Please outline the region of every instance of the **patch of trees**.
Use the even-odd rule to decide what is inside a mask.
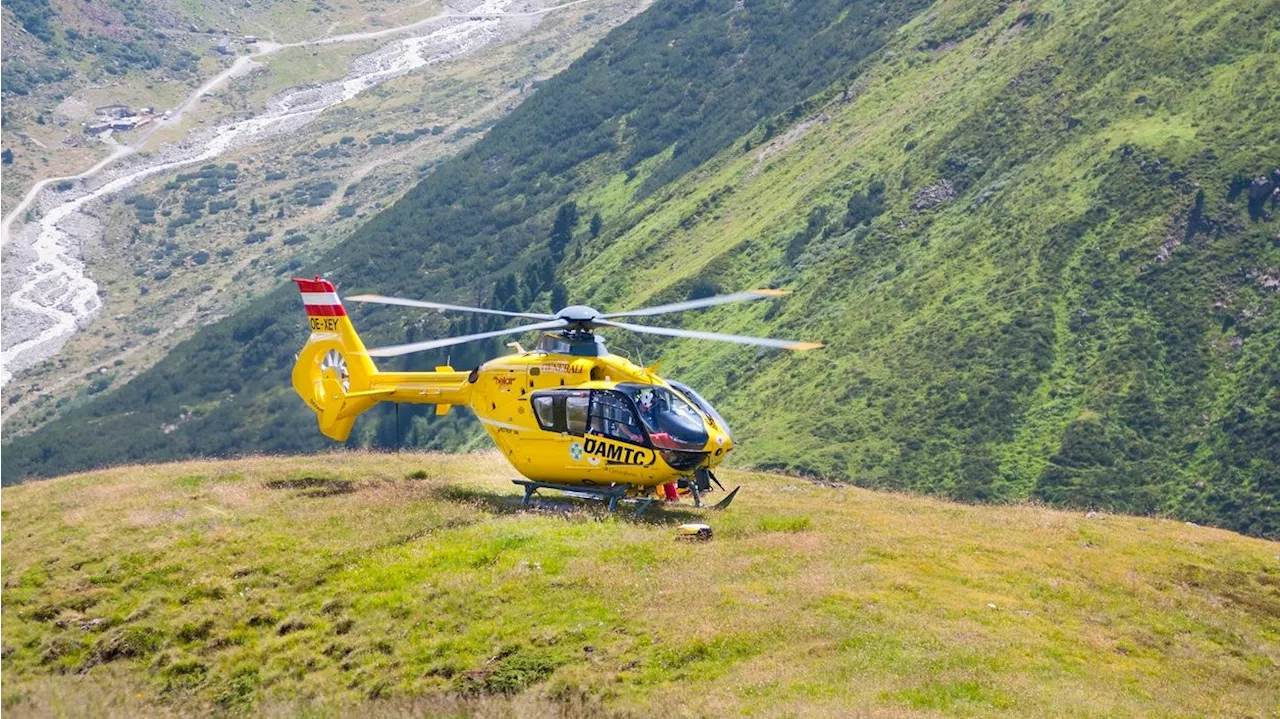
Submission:
[[[186,191],[182,201],[182,214],[167,222],[166,235],[173,238],[179,229],[200,219],[206,212],[211,215],[236,207],[239,200],[223,195],[235,189],[239,174],[238,166],[234,163],[219,164],[209,163],[192,172],[180,173],[164,185],[164,190],[168,192]],[[155,223],[155,213],[158,205],[156,200],[142,195],[134,195],[125,201],[132,206],[139,221],[145,224]],[[161,216],[168,216],[171,210],[165,209],[160,211]]]
[[[845,223],[846,227],[852,228],[869,223],[884,211],[884,196],[885,186],[883,182],[875,180],[864,190],[853,194],[848,202]]]
[[[298,182],[291,190],[294,204],[309,206],[320,206],[337,190],[337,183],[331,180],[323,179]]]
[[[369,145],[398,144],[415,140],[420,137],[427,134],[440,134],[434,131],[435,128],[418,128],[409,132],[379,132],[369,138]],[[444,128],[440,128],[441,132]]]
[[[54,33],[49,23],[56,15],[47,0],[8,0],[4,5],[5,9],[10,10],[24,29],[39,39],[47,43],[53,41]]]
[[[202,213],[206,205],[207,200],[203,196],[193,194],[185,197],[183,201],[183,212],[198,218]]]
[[[812,240],[817,237],[829,228],[830,209],[825,206],[820,206],[812,209],[808,216],[805,228],[793,235],[788,243],[784,254],[785,262],[789,265],[796,262]]]
[[[204,186],[218,187],[220,182],[225,181],[233,183],[239,175],[238,166],[234,163],[228,163],[222,166],[211,164],[204,165],[196,172],[178,174],[171,182],[166,185],[166,189],[175,189],[191,181],[198,181]]]
[[[125,204],[133,207],[137,221],[141,224],[150,225],[156,223],[155,213],[158,206],[156,199],[148,196],[139,194],[131,196],[125,200]]]
[[[199,56],[184,49],[177,52],[170,60],[168,66],[169,70],[175,74],[184,77],[189,76],[197,72],[198,66]]]
[[[598,101],[580,97],[587,112],[616,103],[609,117],[619,117],[629,109],[624,140],[631,147],[622,163],[625,170],[671,148],[673,154],[647,178],[641,192],[650,193],[710,158],[759,122],[789,108],[800,114],[807,111],[801,101],[827,85],[878,47],[903,19],[926,5],[919,2],[860,3],[852,4],[821,0],[807,3],[753,2],[741,13],[717,14],[709,4],[693,3],[671,8],[647,28],[636,22],[623,27],[628,31],[654,33],[662,42],[637,42],[620,51],[601,45],[587,53],[586,59],[606,59],[614,73],[592,73],[582,89],[604,95]],[[683,72],[666,74],[640,71],[645,66],[689,68]],[[595,81],[612,81],[612,88]],[[598,118],[584,117],[584,125]],[[647,101],[634,102],[642,94]]]
[[[572,240],[573,232],[578,222],[578,215],[576,203],[572,202],[563,203],[559,208],[550,234],[549,247],[552,257],[557,261],[562,260],[565,249]]]
[[[172,237],[176,236],[176,231],[185,226],[195,223],[200,217],[198,210],[194,213],[188,213],[175,217],[168,222],[166,228],[166,233],[168,237]]]
[[[5,93],[24,96],[30,94],[33,88],[55,83],[65,79],[73,74],[72,70],[67,67],[49,64],[29,65],[21,60],[14,60],[5,62],[4,70],[0,77],[0,90]]]
[[[209,200],[207,206],[208,215],[215,215],[224,210],[235,208],[238,204],[238,200],[234,198],[219,200]]]
[[[111,38],[96,35],[91,38],[90,48],[95,55],[94,67],[104,72],[115,75],[122,75],[131,71],[155,69],[162,66],[164,59],[161,53],[152,45],[140,40],[121,41]]]

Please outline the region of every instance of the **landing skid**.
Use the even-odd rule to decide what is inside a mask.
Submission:
[[[553,490],[572,497],[589,500],[606,501],[609,512],[615,512],[619,502],[636,505],[635,516],[642,516],[658,499],[651,497],[629,498],[625,495],[631,490],[631,485],[616,485],[608,487],[594,487],[578,485],[567,485],[526,480],[512,480],[514,484],[521,486],[524,490],[523,507],[531,506],[533,495],[541,489]],[[725,510],[734,500],[740,488],[736,487],[726,497],[709,508],[715,510]],[[701,495],[695,490],[695,506],[699,508],[706,507],[701,502]]]
[[[714,510],[723,510],[728,508],[735,498],[740,488],[741,487],[735,487],[726,497],[710,508]]]
[[[644,514],[655,501],[653,498],[630,499],[625,496],[631,490],[631,485],[616,485],[608,487],[593,487],[577,485],[566,485],[525,480],[513,480],[513,484],[522,486],[524,490],[522,506],[527,507],[531,505],[532,497],[539,489],[548,489],[581,499],[605,501],[610,512],[616,511],[619,502],[636,504],[635,517]]]

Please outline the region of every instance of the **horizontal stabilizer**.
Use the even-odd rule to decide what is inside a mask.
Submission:
[[[347,393],[342,396],[346,399],[348,399],[367,397],[375,397],[388,395],[394,393],[395,389],[393,388],[385,388],[383,389],[379,389],[353,392]]]

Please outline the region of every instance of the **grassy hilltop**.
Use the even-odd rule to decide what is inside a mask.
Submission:
[[[289,714],[540,716],[618,715],[971,716],[1268,716],[1280,709],[1280,544],[1177,521],[1065,512],[1035,507],[977,507],[757,473],[725,472],[744,491],[729,512],[704,514],[717,533],[711,544],[678,543],[672,529],[692,512],[657,510],[640,522],[556,501],[560,509],[520,512],[509,469],[496,454],[341,454],[126,467],[3,489],[3,701],[6,715],[160,715],[214,711]]]

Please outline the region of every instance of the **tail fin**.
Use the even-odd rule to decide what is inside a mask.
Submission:
[[[292,384],[298,395],[316,412],[321,432],[336,441],[346,441],[357,415],[374,405],[382,394],[389,394],[391,390],[371,390],[372,379],[378,372],[346,313],[332,283],[317,276],[313,279],[294,279],[301,293],[311,330],[308,340],[298,355],[292,374]]]

